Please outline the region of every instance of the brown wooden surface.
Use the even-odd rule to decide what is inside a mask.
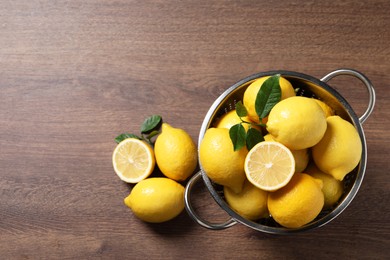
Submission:
[[[390,79],[390,4],[389,0],[357,1],[272,1],[93,1],[4,0],[0,4],[0,259],[81,259],[92,258],[115,259],[223,259],[285,259],[290,258],[353,259],[360,258],[383,259],[390,255],[389,159]],[[146,224],[136,219],[122,201],[132,187],[120,181],[112,169],[111,155],[115,146],[114,137],[124,131],[136,132],[145,117],[157,113],[174,126],[186,129],[196,142],[201,123],[212,102],[227,88],[242,78],[257,72],[280,69],[302,72],[319,78],[340,66],[362,71],[375,85],[377,96],[376,108],[364,125],[368,148],[368,163],[364,181],[356,197],[345,211],[328,225],[309,232],[286,236],[269,235],[252,230],[240,224],[222,231],[207,230],[194,223],[185,212],[173,221],[157,225]],[[368,101],[367,92],[358,80],[345,76],[330,82],[349,101],[359,116],[365,111]],[[205,188],[199,187],[194,200],[200,214],[210,220],[224,220],[228,217],[215,204]]]

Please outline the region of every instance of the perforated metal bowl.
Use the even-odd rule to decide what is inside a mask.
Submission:
[[[235,109],[235,105],[238,101],[242,101],[243,94],[248,86],[255,80],[261,77],[278,74],[290,81],[294,88],[298,89],[297,95],[312,97],[322,100],[333,108],[336,114],[347,120],[353,124],[359,134],[362,145],[362,153],[360,162],[357,167],[344,178],[344,191],[342,196],[336,205],[331,210],[324,210],[318,215],[316,219],[302,227],[294,229],[282,227],[274,221],[271,217],[257,221],[251,221],[241,216],[229,207],[224,198],[223,191],[223,187],[210,180],[200,164],[200,171],[191,178],[186,187],[185,196],[185,206],[188,213],[197,223],[206,228],[217,230],[227,228],[238,223],[243,224],[253,229],[267,233],[280,234],[299,232],[319,227],[328,223],[339,215],[351,202],[360,188],[365,172],[367,161],[367,152],[366,141],[362,125],[372,112],[375,104],[375,92],[371,83],[367,77],[358,71],[350,69],[340,69],[332,72],[320,79],[300,73],[289,71],[274,71],[262,72],[248,77],[238,82],[229,88],[217,98],[208,111],[204,119],[199,133],[198,148],[202,140],[207,129],[223,115],[231,110]],[[348,75],[356,77],[362,81],[368,90],[369,100],[368,108],[362,116],[358,117],[345,99],[334,89],[327,84],[330,79],[342,75]],[[214,199],[222,209],[229,214],[230,219],[222,223],[216,223],[210,222],[200,217],[194,209],[191,203],[191,192],[195,184],[203,178],[204,183]]]

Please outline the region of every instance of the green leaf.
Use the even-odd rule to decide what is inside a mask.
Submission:
[[[262,85],[258,93],[256,98],[255,105],[256,112],[260,119],[262,119],[266,117],[274,106],[274,105],[280,101],[281,97],[281,89],[279,85],[279,83],[280,75],[278,74],[273,76],[272,76],[265,81]]]
[[[232,126],[229,131],[230,138],[233,144],[234,151],[240,150],[241,148],[245,146],[246,140],[246,133],[244,128],[241,124],[237,124],[233,126]]]
[[[248,113],[246,108],[240,100],[238,103],[237,101],[235,108],[236,106],[236,112],[239,117],[243,117],[247,116]]]
[[[142,138],[136,135],[128,133],[123,133],[119,135],[115,138],[116,143],[119,143],[124,140],[128,138],[134,138],[139,139],[141,140]]]
[[[247,149],[250,150],[258,143],[264,141],[264,138],[261,132],[254,128],[249,128],[247,132],[246,139],[246,141]]]
[[[149,133],[155,130],[160,127],[160,123],[162,122],[162,117],[158,115],[153,115],[149,117],[145,119],[145,120],[141,126],[141,133]]]

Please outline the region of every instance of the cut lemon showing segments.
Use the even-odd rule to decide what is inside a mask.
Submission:
[[[295,171],[295,161],[291,152],[287,147],[280,143],[269,141],[264,141],[255,145],[248,153],[245,160],[245,172],[248,180],[255,186],[263,190],[270,191],[274,191],[285,186],[291,179]]]
[[[119,143],[115,149],[113,153],[112,159],[113,165],[114,170],[121,180],[128,183],[137,183],[142,180],[146,178],[153,172],[155,165],[155,159],[154,152],[151,146],[144,141],[138,139],[132,138],[127,138]]]

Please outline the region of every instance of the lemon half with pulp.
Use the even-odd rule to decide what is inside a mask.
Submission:
[[[151,146],[144,141],[138,139],[132,138],[127,138],[119,143],[115,149],[113,153],[112,160],[114,170],[121,180],[128,183],[137,183],[142,180],[146,178],[153,172],[155,165],[155,158],[153,150]]]
[[[252,184],[261,189],[268,191],[274,191],[283,187],[290,181],[295,171],[295,161],[292,152],[287,147],[280,143],[271,141],[264,141],[255,145],[249,152],[245,159],[245,171],[247,178]]]

